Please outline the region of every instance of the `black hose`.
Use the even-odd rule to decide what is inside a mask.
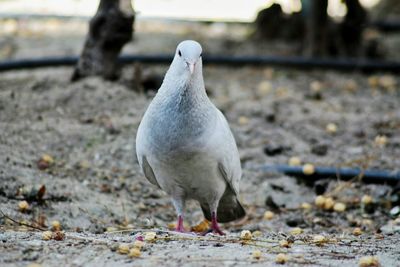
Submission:
[[[40,58],[22,59],[10,60],[0,61],[0,71],[17,70],[24,69],[28,69],[44,67],[57,66],[71,66],[76,64],[79,57],[73,56],[71,57],[48,57]]]
[[[319,68],[326,69],[332,69],[344,71],[352,71],[356,70],[368,72],[377,71],[393,72],[400,73],[400,62],[391,62],[350,59],[328,59],[316,58],[294,57],[266,56],[214,56],[210,55],[204,57],[205,64],[217,64],[238,66],[247,65],[264,65],[290,67],[305,69]],[[75,65],[78,59],[77,55],[68,57],[52,57],[32,59],[26,59],[6,60],[0,62],[0,71],[57,66],[68,66]],[[137,62],[158,64],[163,63],[169,63],[173,60],[171,55],[124,55],[119,58],[121,63],[126,64]]]
[[[400,31],[400,20],[388,20],[386,21],[374,21],[368,24],[370,25],[367,26],[371,26],[376,28],[383,32],[396,32]]]
[[[304,174],[302,166],[276,165],[265,165],[261,167],[261,171],[268,172],[276,172],[283,173],[290,176],[294,176],[299,178],[303,178],[310,181],[314,181],[320,179],[327,178],[331,178],[343,180],[347,181],[356,177],[362,177],[361,180],[366,183],[397,185],[400,181],[400,171],[396,171],[376,170],[373,169],[369,170],[365,170],[349,168],[316,167],[315,166],[315,171],[312,175],[308,175]]]

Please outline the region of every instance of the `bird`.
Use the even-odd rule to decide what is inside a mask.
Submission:
[[[157,93],[146,110],[138,127],[136,139],[136,154],[140,167],[148,181],[167,193],[171,198],[178,216],[176,227],[176,232],[185,232],[183,224],[186,200],[191,199],[198,201],[206,219],[211,222],[210,227],[204,234],[211,232],[215,234],[225,235],[218,223],[230,222],[244,217],[246,213],[239,199],[239,184],[242,174],[240,158],[236,143],[225,116],[209,99],[205,89],[202,66],[202,46],[194,40],[185,40],[178,44],[171,64]]]

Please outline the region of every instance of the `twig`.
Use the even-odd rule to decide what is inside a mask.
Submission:
[[[87,237],[84,237],[73,235],[73,233],[68,233],[65,235],[69,238],[77,240],[82,240],[86,241],[102,243],[102,244],[107,245],[111,242],[107,240],[107,241],[99,239]]]
[[[47,229],[29,224],[21,222],[18,221],[5,214],[1,209],[0,212],[4,218],[5,218],[19,225],[28,227],[34,229],[42,231],[46,231]]]

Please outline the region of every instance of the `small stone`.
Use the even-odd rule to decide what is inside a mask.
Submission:
[[[326,198],[323,209],[328,210],[332,210],[335,204],[334,200],[332,199],[334,198],[329,197],[327,198]]]
[[[289,92],[288,93],[288,88],[284,86],[280,86],[276,88],[275,93],[276,97],[281,98],[287,97]]]
[[[61,241],[65,239],[65,233],[62,231],[57,231],[53,232],[53,239],[59,241]]]
[[[191,226],[191,231],[198,233],[201,233],[207,231],[210,227],[211,222],[206,219],[203,220],[203,221],[196,225],[192,227]]]
[[[54,234],[50,231],[44,231],[42,234],[42,239],[48,241],[46,240],[51,240],[53,235]]]
[[[259,260],[261,258],[262,254],[260,250],[254,250],[252,253],[252,257],[255,259]]]
[[[272,210],[278,210],[280,209],[279,205],[275,202],[271,195],[267,196],[267,197],[265,201],[265,205],[271,209]],[[283,191],[283,188],[282,189]]]
[[[44,154],[41,158],[42,160],[50,164],[53,164],[54,162],[54,158],[51,156],[47,154]]]
[[[269,220],[273,219],[275,214],[274,213],[270,211],[266,211],[264,214],[264,216],[263,216],[265,220]]]
[[[339,212],[344,212],[346,209],[346,205],[344,203],[338,202],[334,204],[333,209],[334,211]]]
[[[362,233],[362,232],[361,228],[357,227],[355,229],[354,227],[352,234],[356,236],[360,236]]]
[[[376,76],[371,76],[369,77],[368,78],[368,82],[369,86],[373,88],[377,88],[379,85],[379,78]]]
[[[400,206],[396,206],[394,207],[390,210],[390,214],[393,216],[400,215]]]
[[[167,228],[170,230],[172,230],[176,229],[176,223],[175,222],[171,222],[167,224]]]
[[[354,131],[354,136],[358,138],[365,138],[366,136],[366,134],[364,130],[362,129],[358,129]]]
[[[381,266],[377,257],[373,256],[363,256],[359,261],[359,267],[377,267]]]
[[[244,116],[240,116],[238,119],[239,126],[240,125],[246,125],[250,122],[249,121],[248,117]]]
[[[38,160],[37,165],[40,170],[44,170],[48,168],[54,163],[54,158],[47,154],[45,154]]]
[[[279,243],[280,247],[286,248],[290,248],[290,243],[286,240],[281,240]]]
[[[142,202],[140,202],[136,205],[138,205],[138,209],[143,210],[143,211],[147,210],[147,206]]]
[[[396,84],[396,80],[393,76],[389,75],[384,75],[380,77],[379,82],[380,86],[384,88],[385,89],[391,89],[395,88]]]
[[[261,237],[262,236],[262,232],[257,230],[253,232],[252,231],[252,236],[255,237]]]
[[[328,239],[325,236],[321,235],[315,235],[313,238],[313,243],[314,243],[318,245],[322,245],[326,243],[327,243]]]
[[[272,86],[270,82],[266,81],[263,81],[259,83],[257,87],[257,90],[260,96],[264,96],[268,94],[272,91]]]
[[[53,232],[54,231],[60,231],[61,229],[61,225],[59,221],[55,220],[51,222]]]
[[[268,122],[272,123],[276,121],[276,117],[274,113],[269,113],[265,115],[265,120]]]
[[[361,221],[361,225],[368,227],[371,227],[373,225],[373,221],[370,219],[364,219]]]
[[[147,232],[146,234],[145,232],[144,240],[147,241],[151,242],[155,240],[156,238],[156,233],[154,232]]]
[[[273,78],[274,74],[274,69],[270,67],[268,67],[263,71],[263,75],[268,79],[271,80]]]
[[[264,153],[269,156],[274,156],[282,154],[285,150],[288,150],[288,148],[280,145],[278,145],[269,144],[264,147]]]
[[[311,151],[313,154],[321,156],[325,156],[327,154],[328,150],[328,145],[324,144],[316,144],[312,146]]]
[[[374,141],[376,145],[380,147],[384,147],[387,143],[388,142],[388,138],[384,135],[379,135],[375,137]]]
[[[286,224],[291,227],[296,227],[300,225],[304,225],[305,223],[303,216],[292,216],[286,219]]]
[[[315,205],[320,208],[323,208],[325,204],[326,200],[326,198],[324,196],[320,195],[316,197],[315,200]]]
[[[84,160],[79,163],[79,167],[82,169],[89,169],[90,167],[90,162],[86,160]]]
[[[121,254],[128,254],[130,250],[128,244],[120,244],[117,250],[118,253]]]
[[[293,228],[292,231],[291,229],[289,233],[292,235],[298,235],[303,233],[303,229],[302,229],[298,227],[295,227],[297,228]]]
[[[136,248],[133,248],[129,250],[128,257],[133,258],[137,258],[141,256],[141,252],[140,249]]]
[[[318,81],[314,81],[310,83],[310,90],[315,93],[320,92],[322,90],[323,86],[324,85],[320,82]]]
[[[364,205],[368,205],[373,203],[373,199],[372,197],[368,195],[364,195],[361,200],[361,201]]]
[[[357,91],[358,87],[357,83],[353,80],[349,80],[345,82],[344,89],[349,92],[353,93]]]
[[[118,231],[118,228],[114,227],[107,227],[106,230],[106,232],[110,233]]]
[[[250,231],[246,230],[243,230],[240,234],[240,239],[245,240],[250,240],[252,239],[252,235]]]
[[[305,175],[311,175],[315,173],[315,169],[314,165],[310,164],[307,164],[303,165],[303,166],[302,170]]]
[[[276,263],[280,264],[284,264],[288,261],[288,257],[287,255],[283,253],[279,253],[276,257],[275,260]]]
[[[18,207],[19,211],[24,212],[26,212],[29,208],[29,204],[28,202],[24,200],[25,201],[21,201],[18,203]]]
[[[300,166],[301,164],[301,159],[298,157],[294,157],[296,156],[292,157],[291,157],[288,162],[289,165],[292,166]]]
[[[328,123],[326,126],[326,132],[331,134],[335,134],[337,132],[338,128],[336,124],[332,123]]]
[[[308,210],[310,210],[312,208],[311,204],[307,203],[302,203],[301,205],[301,209]]]
[[[139,250],[143,248],[145,244],[144,242],[139,240],[135,240],[134,245],[133,243],[133,247],[139,249]]]
[[[329,183],[330,182],[326,179],[321,179],[323,180],[318,180],[314,182],[314,190],[317,195],[323,195],[326,191],[328,187]]]

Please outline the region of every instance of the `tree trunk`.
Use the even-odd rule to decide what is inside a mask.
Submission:
[[[132,39],[133,32],[134,14],[133,9],[131,4],[131,0],[101,0],[97,11],[94,17],[89,21],[89,32],[86,38],[85,44],[79,60],[72,75],[71,80],[74,81],[87,76],[98,75],[110,80],[115,79],[119,76],[118,56],[123,46]]]
[[[360,55],[362,51],[362,34],[364,30],[365,26],[367,22],[367,13],[361,5],[358,0],[344,0],[348,10],[344,20],[339,27],[341,39],[344,47],[346,56],[356,57]]]
[[[327,51],[327,47],[328,23],[328,16],[327,12],[328,0],[308,0],[312,2],[311,3],[310,14],[308,15],[307,28],[307,37],[306,46],[307,44],[306,54],[309,56],[317,56],[326,55]]]

